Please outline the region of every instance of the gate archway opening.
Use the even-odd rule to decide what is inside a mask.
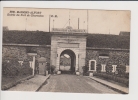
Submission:
[[[60,63],[59,70],[60,70],[62,74],[74,74],[75,72],[76,59],[76,55],[75,54],[72,50],[68,49],[63,51],[62,51],[60,55]]]

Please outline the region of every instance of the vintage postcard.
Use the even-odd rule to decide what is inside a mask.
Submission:
[[[129,94],[129,71],[130,63],[129,65],[130,57],[130,22],[131,12],[127,10],[104,10],[82,9],[67,9],[45,8],[41,9],[37,8],[10,8],[3,8],[3,12],[2,51],[2,82],[1,89],[3,91],[24,91],[45,92],[80,93],[92,93],[103,94]]]

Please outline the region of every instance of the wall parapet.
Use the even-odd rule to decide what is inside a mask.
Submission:
[[[51,45],[44,45],[32,44],[20,44],[8,43],[4,43],[1,45],[6,46],[31,46],[35,47],[33,46],[37,47],[35,46],[46,47],[51,47]]]
[[[96,48],[90,47],[86,47],[87,50],[109,50],[122,51],[129,51],[129,49],[125,49],[117,48]]]
[[[33,46],[39,47],[37,46],[44,47],[51,47],[51,45],[46,45],[32,44],[20,44],[8,43],[4,43],[1,45],[6,46],[32,46],[35,47]],[[110,50],[123,51],[129,51],[131,49],[127,49],[117,48],[98,48],[90,47],[86,47],[86,50]]]

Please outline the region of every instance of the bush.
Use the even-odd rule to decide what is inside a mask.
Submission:
[[[10,76],[14,76],[18,75],[19,69],[20,71],[21,66],[16,59],[11,59],[13,60],[6,60],[2,62],[2,75]]]
[[[107,64],[106,69],[105,69],[107,74],[112,74],[113,67],[111,66],[113,65]]]
[[[56,67],[54,65],[50,65],[50,63],[47,63],[47,65],[46,69],[48,72],[48,73],[52,72],[50,73],[54,73],[54,71]]]
[[[88,76],[89,76],[89,73],[91,72],[87,72],[83,75]]]
[[[98,73],[101,72],[102,67],[101,64],[97,64],[96,70]]]
[[[124,75],[126,70],[126,66],[122,65],[119,65],[119,67],[118,65],[116,69],[118,73],[118,76],[126,76]]]
[[[5,62],[7,61],[2,61],[2,75],[7,75],[9,63]]]
[[[22,67],[26,67],[24,68],[30,67],[29,62],[30,61],[24,61]]]
[[[33,70],[33,69],[29,67],[29,62],[27,61],[24,62],[22,66],[20,65],[17,59],[14,59],[10,60],[4,60],[2,63],[2,75],[9,76],[14,77],[12,76],[25,75],[31,75]]]
[[[112,75],[110,75],[106,73],[94,73],[94,76],[96,76],[104,78],[106,80],[111,80],[124,84],[124,85],[129,86],[129,80],[124,78],[119,77]]]
[[[124,76],[126,79],[129,79],[129,73],[125,73]]]
[[[50,63],[47,63],[47,65],[46,70],[50,70]]]
[[[86,75],[88,72],[88,67],[86,66],[84,66],[82,67],[83,71],[83,75]]]
[[[27,68],[23,67],[22,66],[21,70],[20,70],[18,75],[32,75],[33,69],[30,67],[25,67]]]
[[[55,68],[57,68],[53,65],[50,66],[51,70],[51,73],[55,73]]]

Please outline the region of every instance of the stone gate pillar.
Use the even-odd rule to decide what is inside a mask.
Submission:
[[[28,55],[33,57],[33,60],[32,65],[33,71],[32,75],[34,75],[35,71],[35,55],[36,57],[37,53],[28,53]]]
[[[75,71],[79,71],[79,63],[78,60],[79,62],[78,58],[79,56],[77,52],[76,54],[76,67]]]

